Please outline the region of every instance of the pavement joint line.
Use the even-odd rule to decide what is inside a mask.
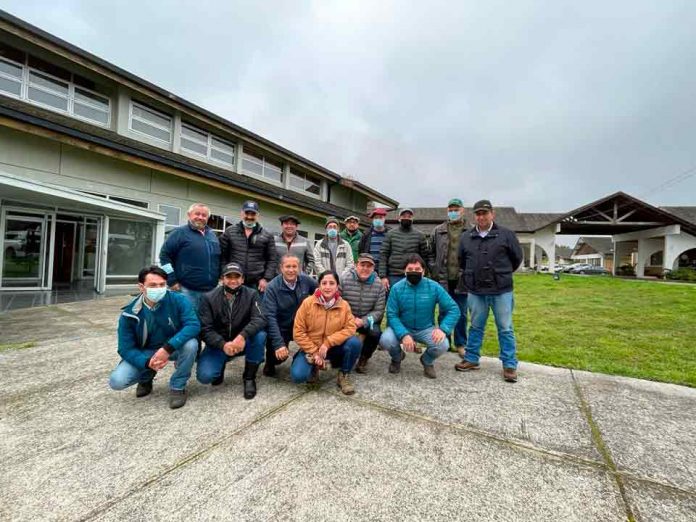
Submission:
[[[604,459],[605,463],[616,483],[623,502],[628,522],[634,522],[636,521],[625,487],[623,477],[614,460],[608,447],[604,441],[599,427],[593,417],[591,408],[589,403],[583,394],[581,387],[572,369],[570,371],[573,384],[579,403],[579,407],[590,429],[593,441],[597,449]]]
[[[246,430],[267,419],[275,415],[311,392],[310,390],[305,390],[300,392],[281,404],[263,412],[251,420],[227,435],[219,439],[213,443],[199,450],[192,453],[160,472],[156,475],[140,483],[131,487],[122,494],[117,497],[112,499],[93,509],[88,513],[77,518],[80,522],[91,520],[100,515],[107,512],[117,504],[127,499],[137,493],[160,481],[173,472],[190,464],[198,460]]]

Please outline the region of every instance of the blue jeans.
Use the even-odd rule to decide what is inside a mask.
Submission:
[[[454,346],[458,348],[467,346],[467,294],[455,293],[454,288],[456,289],[457,281],[449,281],[447,289],[448,293],[458,305],[461,316],[453,331],[453,336]],[[443,314],[439,312],[438,323],[442,322]]]
[[[425,365],[430,366],[434,364],[434,361],[449,349],[449,340],[445,337],[442,342],[436,344],[432,338],[433,327],[420,330],[409,330],[409,334],[415,341],[426,345],[426,350],[422,356],[422,360]],[[390,353],[393,362],[401,362],[401,349],[400,345],[401,341],[397,338],[392,328],[388,327],[381,336],[379,344]]]
[[[512,321],[512,314],[514,306],[513,291],[497,295],[480,295],[469,293],[467,299],[471,322],[464,360],[473,363],[478,363],[486,325],[490,309],[492,309],[497,329],[500,352],[499,356],[504,368],[516,368],[518,362],[516,356],[516,343]]]
[[[206,292],[192,290],[185,287],[182,284],[180,287],[180,293],[187,298],[189,302],[193,308],[194,312],[198,315],[199,305],[203,295]]]
[[[173,390],[184,390],[187,382],[190,377],[197,353],[198,347],[197,339],[194,338],[187,341],[179,350],[175,350],[169,357],[169,361],[175,361],[175,370],[170,379],[170,388]],[[142,383],[151,381],[157,373],[150,368],[144,369],[137,368],[125,360],[122,360],[110,374],[109,385],[113,390],[122,390],[137,383]],[[151,356],[158,350],[154,349],[149,351]]]
[[[343,373],[350,373],[358,359],[361,352],[362,344],[357,337],[352,336],[342,344],[330,348],[327,353],[327,359],[331,362],[332,368],[340,367]],[[291,378],[296,383],[304,383],[309,379],[314,365],[308,362],[304,352],[300,350],[294,355],[291,367]]]
[[[228,361],[240,356],[244,355],[246,362],[260,364],[264,359],[266,336],[266,331],[260,331],[251,338],[247,340],[243,351],[233,356],[228,356],[222,349],[207,347],[200,354],[197,365],[197,372],[196,376],[198,381],[203,384],[209,384],[221,375]]]

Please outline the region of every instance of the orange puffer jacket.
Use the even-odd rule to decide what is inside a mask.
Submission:
[[[339,298],[333,307],[327,310],[318,301],[315,296],[310,296],[302,302],[296,314],[293,332],[295,341],[303,352],[310,353],[315,353],[324,342],[330,347],[339,345],[343,343],[356,333],[356,327],[350,306],[343,298]]]

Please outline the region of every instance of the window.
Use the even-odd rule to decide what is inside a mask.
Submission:
[[[116,196],[108,195],[86,191],[78,191],[90,195],[106,199],[115,201],[142,208],[149,208],[149,203],[144,201],[137,200]]]
[[[305,192],[317,196],[321,196],[321,185],[320,180],[302,173],[291,172],[290,175],[289,184],[292,189]]]
[[[165,218],[165,234],[175,228],[179,226],[180,222],[181,210],[179,207],[175,207],[161,204],[158,207],[160,213],[164,213],[166,217]]]
[[[167,144],[171,143],[172,131],[172,118],[155,110],[132,101],[131,106],[129,126],[130,130],[147,136],[156,140],[166,142]]]
[[[122,282],[124,278],[130,280],[134,279],[142,267],[150,265],[152,260],[153,224],[145,222],[139,222],[110,218],[109,222],[107,268],[107,284]]]
[[[265,178],[276,183],[282,183],[282,176],[283,168],[281,164],[268,159],[263,156],[259,156],[245,152],[244,151],[242,159],[242,171],[247,174],[252,176]]]
[[[230,217],[219,215],[214,214],[210,214],[207,225],[211,229],[215,232],[218,236],[222,234],[227,227],[233,224]]]
[[[234,145],[231,144],[207,132],[187,124],[183,124],[181,132],[180,143],[181,149],[186,152],[201,156],[208,160],[220,163],[230,167],[234,167]]]
[[[94,83],[59,67],[7,46],[0,44],[0,91],[32,103],[60,112],[66,113],[74,117],[104,126],[108,126],[110,122],[110,99],[96,92]]]

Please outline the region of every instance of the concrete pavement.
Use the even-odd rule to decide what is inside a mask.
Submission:
[[[108,374],[118,361],[114,331],[118,310],[126,298],[121,297],[0,314],[3,343],[33,343],[33,347],[0,352],[0,520],[128,520],[139,519],[328,520],[695,520],[696,508],[696,389],[522,363],[518,384],[503,383],[498,361],[484,358],[481,371],[465,374],[454,372],[455,354],[447,354],[437,362],[438,380],[424,379],[417,357],[408,356],[399,375],[387,374],[388,357],[379,351],[371,361],[368,375],[354,375],[357,394],[347,398],[338,393],[332,371],[322,372],[323,385],[312,388],[290,384],[288,364],[281,367],[279,379],[259,378],[259,395],[251,402],[241,397],[241,360],[230,364],[224,386],[215,389],[190,382],[188,405],[174,412],[167,407],[167,369],[156,379],[153,395],[136,400],[133,388],[120,393],[107,389]]]

